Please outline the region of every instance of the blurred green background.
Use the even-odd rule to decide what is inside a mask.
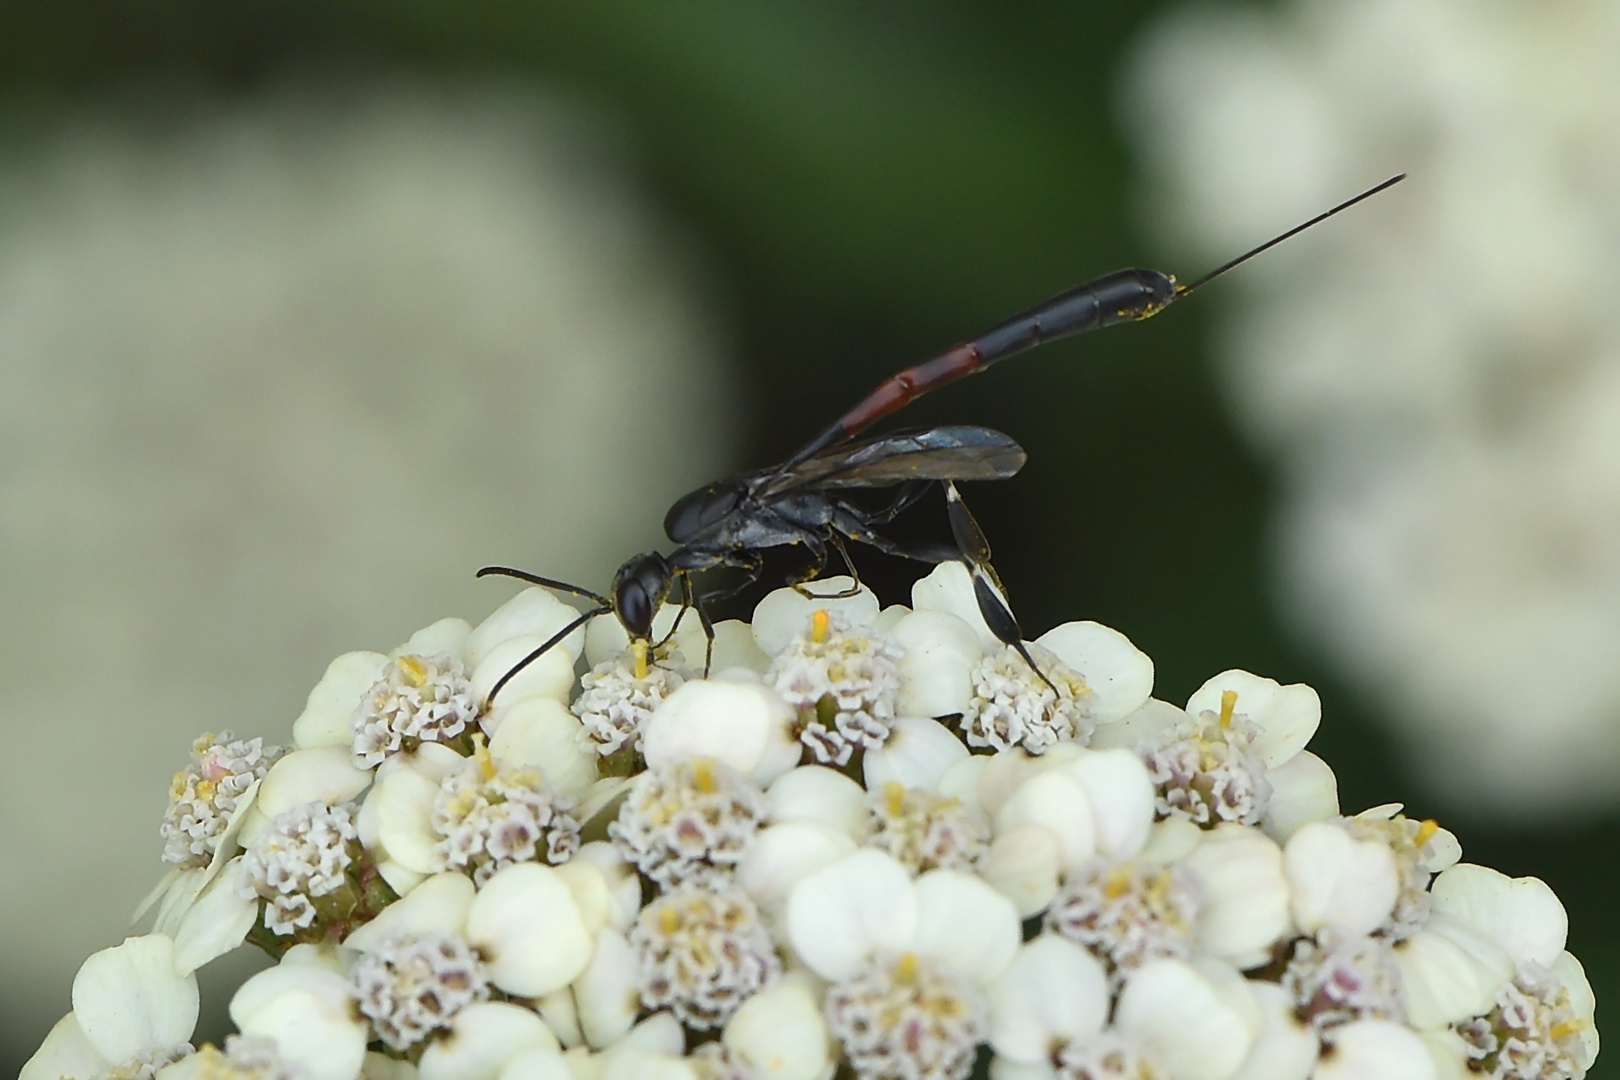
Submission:
[[[618,130],[644,193],[701,253],[737,346],[728,376],[741,403],[736,468],[778,461],[883,376],[1076,282],[1116,267],[1157,262],[1142,235],[1145,206],[1116,122],[1115,82],[1122,51],[1162,4],[788,3],[765,5],[621,2],[455,5],[350,2],[209,4],[190,0],[60,3],[14,0],[0,8],[0,87],[17,118],[85,103],[249,94],[270,80],[319,86],[379,75],[529,79],[600,114]],[[1268,602],[1265,537],[1269,479],[1230,430],[1208,370],[1204,335],[1224,296],[1215,288],[1155,321],[1058,344],[913,406],[905,423],[968,422],[996,426],[1023,442],[1031,462],[1013,482],[968,491],[1027,631],[1080,617],[1118,627],[1157,662],[1157,695],[1179,703],[1208,676],[1234,666],[1318,687],[1325,720],[1311,746],[1337,770],[1346,811],[1403,799],[1416,817],[1430,814],[1420,777],[1404,774],[1363,705],[1282,632]],[[1615,939],[1602,930],[1612,879],[1592,858],[1615,843],[1617,822],[1515,834],[1448,814],[1471,860],[1548,880],[1571,912],[1570,948],[1585,964],[1601,1002],[1620,990]],[[44,1036],[44,1028],[0,1016],[0,1066],[14,1071]],[[869,556],[861,565],[886,600],[903,600],[906,569]],[[910,515],[913,535],[941,535],[943,515],[932,503]],[[64,1013],[67,972],[48,991]],[[663,503],[645,506],[649,527],[663,516]],[[60,897],[60,919],[73,919],[72,897]]]

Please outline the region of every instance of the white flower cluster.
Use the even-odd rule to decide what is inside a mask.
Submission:
[[[475,628],[454,618],[428,626],[391,654],[353,653],[334,661],[293,726],[289,751],[204,739],[197,754],[240,787],[206,855],[185,853],[155,894],[157,927],[85,962],[68,1013],[24,1070],[23,1080],[157,1076],[158,1080],[831,1080],[958,1080],[985,1066],[997,1080],[1559,1080],[1582,1077],[1598,1051],[1591,989],[1565,944],[1566,914],[1546,885],[1463,863],[1453,835],[1392,805],[1342,816],[1331,769],[1304,748],[1320,720],[1316,693],[1234,670],[1213,678],[1181,708],[1152,698],[1153,665],[1119,633],[1093,623],[1067,623],[1028,645],[1041,673],[1020,666],[980,620],[964,567],[947,563],[913,588],[913,607],[888,607],[839,578],[813,586],[837,599],[778,590],[745,622],[717,626],[715,675],[701,677],[702,637],[676,633],[658,650],[628,644],[610,616],[575,634],[488,696],[514,664],[574,616],[543,590],[526,590]],[[229,1008],[239,1035],[193,1051],[198,967],[247,941],[279,960],[239,988]],[[198,805],[198,780],[175,784],[174,802]],[[582,655],[599,678],[575,678]]]
[[[1220,342],[1235,420],[1280,466],[1279,548],[1285,605],[1421,754],[1422,774],[1475,814],[1557,814],[1620,799],[1620,687],[1613,660],[1620,647],[1620,323],[1607,289],[1620,269],[1620,62],[1620,19],[1611,0],[1530,4],[1501,0],[1289,0],[1274,5],[1187,3],[1146,35],[1123,88],[1128,131],[1148,159],[1145,210],[1196,273],[1398,171],[1407,182],[1248,265],[1221,286],[1236,301]]]

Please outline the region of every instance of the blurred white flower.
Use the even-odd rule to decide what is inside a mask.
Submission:
[[[1151,221],[1195,258],[1216,263],[1396,171],[1410,171],[1408,182],[1246,266],[1222,288],[1248,294],[1222,335],[1232,406],[1243,428],[1280,462],[1285,491],[1278,519],[1284,606],[1388,714],[1429,781],[1475,814],[1518,815],[1615,802],[1620,788],[1620,416],[1620,322],[1609,294],[1620,265],[1620,159],[1612,133],[1620,126],[1620,16],[1607,0],[1544,5],[1453,0],[1293,0],[1275,8],[1192,5],[1161,22],[1145,39],[1122,87],[1128,125],[1151,166]]]
[[[342,650],[383,641],[443,610],[484,608],[502,587],[471,578],[478,565],[507,561],[600,589],[620,555],[656,539],[650,508],[721,470],[730,413],[721,342],[703,311],[684,242],[647,210],[602,126],[520,85],[477,87],[400,82],[336,87],[299,84],[217,101],[168,99],[151,109],[84,108],[9,126],[0,171],[0,463],[0,605],[11,616],[0,654],[7,679],[50,688],[52,723],[17,701],[0,713],[9,761],[59,761],[71,729],[77,797],[102,806],[96,830],[54,813],[0,839],[0,881],[33,883],[0,903],[0,1002],[10,1023],[43,1031],[80,958],[117,934],[150,876],[151,823],[126,809],[147,804],[153,771],[172,772],[186,739],[205,728],[285,732],[296,691]],[[60,780],[29,763],[7,786],[7,813],[35,804]],[[90,862],[98,887],[77,887]]]

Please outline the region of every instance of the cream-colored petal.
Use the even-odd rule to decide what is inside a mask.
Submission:
[[[1290,895],[1280,847],[1257,830],[1235,825],[1224,825],[1207,833],[1199,847],[1188,855],[1185,863],[1199,879],[1203,892],[1195,928],[1195,942],[1210,953],[1245,969],[1266,960],[1271,946],[1291,930]]]
[[[1141,851],[1153,823],[1156,797],[1153,782],[1140,758],[1133,751],[1118,749],[1082,753],[1062,768],[1082,781],[1090,803],[1097,852],[1115,858],[1130,858]]]
[[[962,561],[950,560],[941,563],[927,576],[915,582],[912,587],[912,607],[916,612],[943,611],[957,616],[973,629],[983,649],[992,650],[1002,648],[1002,643],[989,628],[978,606],[971,573]]]
[[[834,981],[854,976],[874,953],[901,951],[912,944],[918,923],[917,899],[913,883],[904,868],[894,858],[873,849],[864,849],[802,878],[793,888],[787,901],[786,922],[789,940],[804,963],[824,978]]]
[[[1337,823],[1321,822],[1303,825],[1289,839],[1284,854],[1284,865],[1291,893],[1291,908],[1296,924],[1305,933],[1314,934],[1326,927],[1350,935],[1368,935],[1388,921],[1400,892],[1400,877],[1391,848],[1381,840],[1358,840]]]
[[[472,631],[471,625],[465,620],[458,617],[446,617],[418,630],[404,643],[389,654],[389,659],[410,655],[425,657],[445,655],[460,659],[464,654],[466,643]]]
[[[569,1068],[568,1059],[558,1051],[537,1048],[521,1052],[509,1060],[500,1072],[498,1080],[579,1080]]]
[[[469,667],[476,668],[489,658],[502,643],[518,638],[534,638],[537,646],[578,618],[581,613],[543,588],[531,587],[521,591],[497,609],[472,631],[466,639],[464,659]],[[561,644],[569,659],[569,667],[580,656],[584,642],[584,631],[582,626],[566,637]]]
[[[1003,972],[1016,954],[1021,940],[1021,918],[1012,901],[976,875],[949,870],[935,870],[921,875],[914,884],[916,899],[916,924],[912,948],[919,954],[960,973],[982,986],[987,985]]]
[[[1516,964],[1534,963],[1550,967],[1564,950],[1569,923],[1565,909],[1550,887],[1535,877],[1511,878],[1489,867],[1463,863],[1446,869],[1435,878],[1432,886],[1433,912],[1451,917],[1477,931],[1504,949]]]
[[[1303,825],[1337,816],[1340,812],[1336,777],[1324,760],[1307,750],[1302,751],[1280,766],[1267,770],[1266,778],[1272,787],[1263,827],[1267,834],[1280,843],[1285,841]]]
[[[121,1063],[141,1052],[167,1048],[190,1040],[200,1008],[196,977],[176,971],[174,941],[163,934],[127,937],[121,945],[93,953],[81,966],[72,984],[73,1013],[86,1039],[108,1062]]]
[[[526,997],[540,996],[570,983],[583,971],[591,957],[593,938],[565,880],[553,869],[533,863],[518,863],[497,872],[482,887],[467,913],[466,938],[482,952],[493,983],[507,992]]]
[[[310,749],[320,746],[350,746],[352,742],[352,723],[355,711],[364,693],[383,676],[389,657],[377,652],[350,652],[334,659],[321,679],[309,694],[304,711],[295,721],[293,727],[293,743],[300,749]]]
[[[784,649],[795,636],[804,632],[814,611],[825,610],[844,616],[853,627],[871,624],[879,613],[880,605],[874,593],[863,584],[853,596],[838,598],[832,595],[845,591],[855,584],[849,576],[834,576],[810,582],[804,587],[815,594],[814,598],[806,596],[791,588],[777,589],[766,595],[756,607],[751,620],[752,632],[758,647],[766,654],[773,657]]]
[[[1092,749],[1136,749],[1140,744],[1152,742],[1187,719],[1186,714],[1179,708],[1157,699],[1149,699],[1143,706],[1118,722],[1100,726],[1093,732],[1089,744]]]
[[[1001,807],[995,818],[996,835],[1027,825],[1038,825],[1049,830],[1058,842],[1062,866],[1066,868],[1078,867],[1096,855],[1097,847],[1091,799],[1083,783],[1067,771],[1051,769],[1031,775]]]
[[[398,767],[383,772],[366,801],[368,805],[376,803],[374,820],[377,842],[393,861],[417,873],[431,873],[442,867],[433,851],[443,838],[434,828],[432,822],[433,807],[441,789],[439,783],[408,767]]]
[[[761,674],[769,665],[771,658],[757,644],[752,628],[744,621],[733,619],[713,624],[714,640],[711,654],[708,641],[696,616],[689,613],[674,639],[681,656],[692,671],[701,673],[707,659],[711,675],[738,669]]]
[[[368,1027],[358,1019],[348,981],[343,975],[317,965],[284,962],[277,967],[258,973],[240,987],[230,1003],[230,1017],[244,1035],[267,1037],[276,1043],[280,1057],[311,1080],[357,1080],[366,1054]]]
[[[757,683],[708,680],[687,682],[673,692],[649,717],[643,729],[644,754],[649,767],[655,768],[698,757],[713,758],[751,776],[767,758],[774,743],[791,741],[790,725],[794,717],[793,709],[774,690]]]
[[[1268,768],[1276,768],[1303,750],[1320,723],[1321,713],[1320,699],[1315,690],[1304,684],[1282,685],[1273,680],[1233,668],[1216,676],[1204,684],[1188,701],[1187,712],[1195,716],[1206,710],[1219,713],[1223,693],[1230,689],[1238,694],[1235,712],[1245,715],[1262,729],[1251,747]]]
[[[1097,1036],[1107,1019],[1111,999],[1106,976],[1100,963],[1085,949],[1055,934],[1043,934],[1019,949],[1016,957],[990,988],[990,1018],[988,1040],[998,1054],[1024,1065],[1048,1060],[1053,1047],[1067,1042],[1083,1043]]]
[[[572,984],[573,994],[580,1030],[587,1044],[598,1049],[608,1046],[627,1034],[634,1024],[640,1011],[639,978],[641,974],[638,955],[622,934],[612,930],[604,930],[597,934],[590,963]]]
[[[1094,695],[1091,703],[1094,721],[1101,726],[1114,723],[1134,713],[1150,699],[1154,680],[1154,668],[1151,659],[1133,645],[1124,634],[1095,622],[1077,621],[1058,626],[1036,639],[1036,643],[1050,650],[1066,665],[1080,674]]]
[[[259,916],[259,900],[244,895],[245,875],[242,862],[238,859],[232,862],[201,896],[181,920],[175,936],[175,968],[181,975],[189,974],[212,960],[239,947]]]
[[[742,1063],[757,1080],[817,1080],[831,1070],[832,1060],[829,1038],[818,995],[812,981],[801,973],[786,975],[775,984],[744,1001],[725,1026],[722,1039],[733,1060]]]
[[[39,1048],[24,1065],[17,1080],[95,1080],[113,1064],[96,1051],[84,1034],[74,1014],[70,1012],[54,1025]]]
[[[1502,949],[1477,932],[1456,921],[1436,915],[1420,931],[1396,946],[1394,953],[1410,1023],[1417,1030],[1431,1030],[1489,1011],[1498,992],[1513,975],[1513,962]]]
[[[554,791],[577,798],[581,797],[598,778],[598,756],[583,745],[580,737],[583,725],[564,704],[551,697],[524,698],[514,705],[498,707],[490,718],[493,731],[489,743],[489,751],[497,761],[510,767],[536,770]]]
[[[1298,1020],[1292,996],[1278,984],[1252,980],[1247,984],[1261,1016],[1261,1025],[1248,1055],[1231,1080],[1307,1080],[1317,1062],[1320,1041],[1313,1027]]]
[[[355,929],[344,941],[345,947],[366,951],[376,949],[391,939],[411,935],[436,934],[454,935],[461,932],[475,898],[476,888],[466,875],[458,873],[441,873],[425,879],[405,897],[387,906],[368,922]]]
[[[625,933],[634,922],[641,906],[641,881],[635,867],[627,861],[613,844],[605,841],[594,841],[582,844],[569,863],[587,863],[596,868],[602,876],[612,902],[612,908],[605,925]]]
[[[1115,1024],[1151,1058],[1179,1080],[1225,1080],[1234,1075],[1249,1053],[1260,1025],[1258,1007],[1233,1000],[1232,987],[1213,980],[1207,972],[1183,961],[1164,959],[1146,962],[1129,977],[1116,1005]]]
[[[757,833],[738,869],[737,882],[773,922],[780,918],[793,887],[805,877],[830,865],[855,852],[859,846],[846,830],[816,822],[798,822],[768,826]]]
[[[568,651],[566,641],[549,649],[532,660],[501,687],[498,699],[492,705],[509,707],[529,698],[552,698],[564,704],[568,701],[576,684],[575,657]],[[470,672],[469,681],[479,700],[487,703],[496,685],[537,649],[546,643],[548,638],[536,635],[509,638],[493,645],[485,658]]]
[[[863,779],[868,790],[876,790],[892,780],[913,788],[936,789],[946,773],[970,756],[966,745],[939,721],[913,716],[903,716],[890,725],[890,738],[881,748],[866,751],[863,757]]]
[[[1059,885],[1062,866],[1062,851],[1057,837],[1043,826],[1031,824],[1002,831],[993,840],[987,857],[980,871],[985,880],[1013,902],[1020,916],[1027,918],[1045,909],[1051,902]]]
[[[794,769],[775,780],[766,791],[768,818],[773,824],[798,822],[819,823],[840,829],[858,841],[864,838],[868,814],[866,805],[867,791],[846,775],[822,766],[806,765]]]
[[[1589,1061],[1595,1059],[1600,1049],[1599,1035],[1594,1023],[1595,1005],[1595,995],[1578,959],[1566,951],[1559,956],[1551,966],[1552,974],[1568,992],[1571,1009],[1577,1019],[1585,1023],[1579,1034]]]
[[[897,702],[898,711],[911,716],[937,717],[965,711],[972,698],[971,668],[982,656],[983,648],[976,630],[957,615],[944,611],[914,611],[897,621],[892,635],[905,651],[896,665],[901,679]]]
[[[257,798],[257,808],[271,820],[287,810],[312,802],[335,806],[358,797],[372,783],[372,773],[352,765],[349,748],[345,746],[323,746],[289,753],[274,764],[261,783]]]
[[[537,1050],[559,1054],[560,1048],[556,1038],[537,1014],[516,1004],[504,1002],[481,1002],[467,1006],[455,1016],[448,1034],[429,1043],[423,1052],[419,1064],[420,1080],[495,1080],[510,1060],[526,1051]]]
[[[1333,1048],[1323,1055],[1313,1075],[1314,1080],[1435,1080],[1435,1062],[1422,1038],[1416,1033],[1400,1024],[1379,1020],[1359,1020],[1336,1028]]]

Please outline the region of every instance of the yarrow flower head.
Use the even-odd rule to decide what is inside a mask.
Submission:
[[[845,614],[819,607],[810,614],[807,625],[773,661],[764,678],[801,715],[801,739],[818,762],[843,766],[855,751],[882,747],[896,718],[896,700],[900,684],[896,662],[903,653],[887,634],[869,625],[853,625]]]
[[[282,747],[267,743],[261,738],[239,740],[227,729],[217,734],[205,733],[193,743],[190,763],[172,778],[169,803],[159,830],[165,842],[164,860],[184,869],[207,866],[214,856],[218,841],[238,808],[238,802],[254,783],[263,779],[273,764],[287,751]]]
[[[445,654],[422,656],[407,654],[393,660],[356,706],[352,727],[354,764],[369,769],[381,763],[388,755],[429,742],[447,742],[460,736],[479,715],[479,701],[460,659]]]
[[[1494,1080],[1578,1080],[1597,1054],[1592,990],[1565,945],[1568,918],[1546,885],[1463,863],[1451,833],[1386,806],[1343,816],[1330,768],[1304,748],[1321,717],[1315,692],[1231,670],[1213,678],[1180,708],[1151,699],[1151,664],[1118,633],[1091,623],[1064,623],[1030,651],[1067,697],[971,624],[961,566],[937,569],[912,595],[940,607],[881,611],[869,591],[818,601],[781,589],[723,635],[729,669],[713,678],[655,666],[602,622],[582,648],[602,677],[581,688],[566,641],[535,670],[501,683],[513,665],[576,616],[541,594],[527,592],[476,629],[457,619],[430,625],[392,655],[351,652],[331,665],[295,726],[298,748],[268,767],[198,766],[194,776],[234,777],[238,800],[204,864],[169,871],[157,933],[91,958],[75,986],[74,1005],[24,1072],[23,1080],[159,1075],[159,1080],[633,1077],[770,1080],[962,1080],[989,1055],[993,1076],[1093,1080],[1316,1080],[1482,1074]],[[192,1053],[196,968],[246,941],[280,960],[247,981],[231,1001],[234,1041]],[[351,745],[357,706],[377,719],[379,762],[361,768]],[[248,761],[242,743],[204,740],[198,760]],[[975,679],[1001,682],[976,700]]]

